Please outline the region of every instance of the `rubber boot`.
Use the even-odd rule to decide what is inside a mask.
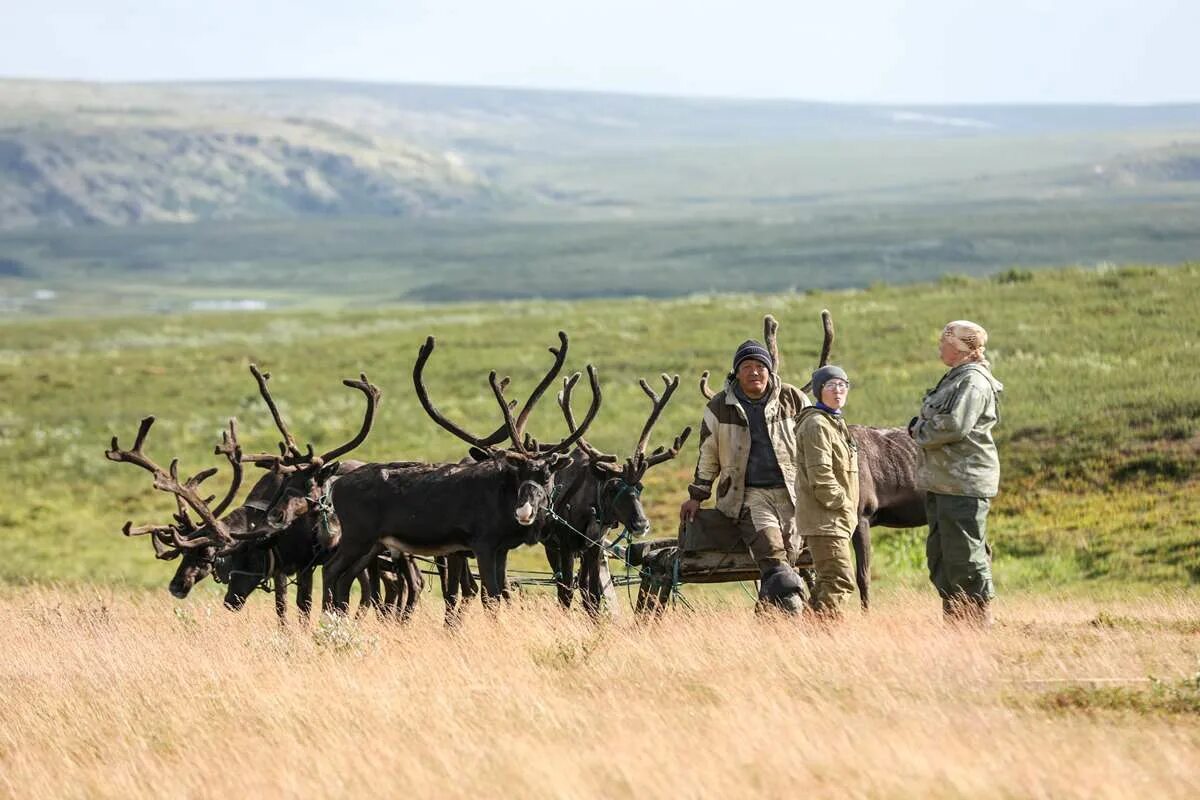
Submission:
[[[802,614],[806,606],[805,587],[794,569],[788,564],[780,562],[763,566],[760,580],[759,607],[773,607],[790,615]]]

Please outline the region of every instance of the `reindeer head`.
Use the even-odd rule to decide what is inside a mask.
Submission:
[[[582,437],[577,440],[578,446],[588,455],[589,468],[600,482],[597,491],[598,522],[605,528],[621,524],[635,535],[644,535],[649,529],[649,522],[641,502],[642,479],[649,468],[675,457],[690,434],[691,428],[686,426],[669,449],[660,446],[647,456],[645,452],[653,427],[679,384],[679,376],[670,377],[661,374],[665,389],[661,397],[651,389],[645,380],[639,380],[639,384],[652,402],[651,411],[638,439],[633,455],[626,459],[622,466],[617,466],[618,456],[598,451]],[[564,380],[564,387],[557,398],[571,431],[576,431],[575,422],[570,400],[573,389],[579,377],[578,373]]]
[[[143,453],[142,447],[155,420],[152,416],[142,420],[132,451],[122,450],[114,436],[106,456],[109,460],[134,464],[154,474],[154,487],[175,495],[177,511],[172,522],[166,525],[148,525],[135,527],[128,521],[122,530],[126,536],[149,535],[157,558],[164,560],[182,559],[169,585],[170,593],[178,598],[186,597],[194,585],[210,573],[221,548],[236,541],[235,537],[245,535],[247,516],[245,509],[239,508],[224,518],[220,517],[236,495],[243,477],[241,449],[237,439],[236,419],[232,419],[214,453],[226,455],[233,468],[233,478],[224,498],[216,507],[208,507],[214,497],[202,498],[198,491],[201,484],[215,473],[216,469],[208,469],[182,482],[178,479],[178,459],[173,460],[168,469],[164,470]],[[202,524],[195,524],[188,513],[189,508],[200,516]]]
[[[282,476],[279,487],[269,503],[265,518],[266,527],[274,532],[282,531],[311,514],[316,513],[322,518],[317,530],[324,546],[333,547],[338,539],[337,521],[332,510],[332,499],[329,492],[330,481],[338,467],[336,459],[358,447],[365,439],[371,430],[381,393],[362,372],[359,380],[343,380],[344,385],[362,392],[366,399],[366,407],[359,431],[351,440],[318,456],[310,443],[306,452],[300,451],[281,415],[268,388],[270,374],[261,372],[254,364],[249,368],[284,440],[279,443],[280,455],[262,453],[242,457]]]
[[[276,554],[271,543],[245,541],[240,543],[215,562],[214,569],[214,579],[226,585],[224,604],[229,610],[236,611],[241,609],[250,595],[268,581],[274,571]]]
[[[423,380],[423,370],[436,344],[431,335],[419,351],[413,374],[415,389],[423,408],[436,423],[470,445],[472,456],[479,461],[492,460],[503,468],[515,491],[514,519],[519,525],[529,527],[542,522],[551,505],[555,473],[570,462],[563,455],[583,434],[593,421],[599,409],[602,397],[597,372],[591,364],[587,365],[593,396],[591,405],[580,429],[555,444],[540,444],[526,433],[527,422],[534,406],[560,372],[566,358],[568,347],[567,334],[559,331],[560,346],[548,349],[556,357],[550,369],[534,389],[518,415],[514,419],[513,411],[518,402],[505,399],[504,392],[509,383],[509,378],[498,379],[495,370],[489,374],[488,381],[504,418],[504,424],[489,436],[482,438],[473,435],[446,418],[431,402]],[[496,446],[507,438],[512,445],[506,450]]]

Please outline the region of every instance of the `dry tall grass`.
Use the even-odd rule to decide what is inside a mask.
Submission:
[[[1200,601],[1176,595],[1110,604],[1043,597],[1007,600],[1000,609],[1001,624],[988,634],[944,629],[930,593],[887,596],[872,614],[827,632],[754,617],[748,610],[728,608],[673,614],[658,624],[639,627],[626,618],[598,628],[537,598],[492,617],[476,611],[454,633],[443,629],[430,594],[419,617],[405,628],[368,620],[304,631],[279,631],[265,601],[235,616],[206,601],[176,606],[163,595],[5,588],[0,593],[0,794],[16,797],[250,797],[349,795],[579,797],[814,796],[921,797],[1200,797],[1200,716],[1187,684],[1200,667]],[[1181,702],[1160,702],[1169,692],[1144,680],[1161,678]]]

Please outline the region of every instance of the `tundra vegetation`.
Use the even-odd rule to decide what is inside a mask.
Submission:
[[[1016,796],[1194,796],[1200,787],[1200,490],[1200,372],[1195,365],[1200,266],[1012,271],[990,278],[952,277],[930,284],[829,292],[389,307],[345,313],[313,311],[8,321],[0,325],[0,440],[6,493],[0,516],[6,546],[0,576],[0,792],[17,796],[201,794],[294,787],[297,793],[385,790],[519,793],[533,796],[847,789],[851,794],[952,796],[996,790]],[[998,435],[1005,473],[990,522],[1001,601],[998,626],[990,635],[945,629],[923,573],[923,530],[875,529],[873,611],[830,634],[752,615],[752,598],[737,586],[686,588],[693,610],[640,626],[629,617],[597,624],[581,609],[559,609],[552,587],[526,587],[497,616],[469,608],[453,633],[443,630],[440,604],[424,602],[404,629],[365,616],[279,630],[265,595],[234,616],[221,608],[220,588],[205,580],[180,602],[164,591],[171,572],[145,543],[120,537],[125,520],[170,519],[171,497],[147,491],[144,472],[116,468],[102,456],[109,439],[153,412],[155,451],[177,455],[189,471],[220,463],[211,448],[234,414],[244,448],[267,450],[278,436],[245,367],[254,362],[277,375],[272,384],[291,425],[316,442],[346,441],[362,416],[361,399],[331,379],[366,371],[387,397],[355,459],[458,461],[463,444],[429,421],[410,387],[413,364],[427,334],[454,356],[429,361],[424,376],[443,413],[474,431],[495,428],[496,397],[481,375],[502,366],[520,397],[546,372],[546,354],[528,344],[571,332],[571,372],[591,361],[604,378],[604,404],[586,437],[600,451],[621,452],[647,419],[643,375],[724,371],[735,343],[759,333],[765,311],[779,318],[786,379],[802,385],[819,352],[821,308],[831,309],[838,333],[831,360],[846,367],[855,382],[850,421],[901,426],[939,376],[935,339],[946,319],[975,318],[991,331],[990,357],[1007,390]],[[654,534],[671,535],[695,457],[693,443],[645,475],[644,506]],[[703,400],[680,390],[657,422],[665,432],[696,424]],[[510,569],[546,569],[541,548],[513,551]],[[221,770],[194,756],[220,751]]]

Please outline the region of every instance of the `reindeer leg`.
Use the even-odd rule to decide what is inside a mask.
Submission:
[[[459,615],[459,595],[461,583],[461,568],[458,562],[458,556],[452,555],[450,556],[438,556],[435,560],[439,575],[445,607],[445,623],[446,627],[452,627],[457,623]]]
[[[403,559],[403,575],[407,586],[408,592],[401,615],[401,621],[408,621],[412,617],[424,586],[424,579],[415,560],[410,555],[404,554]]]
[[[581,563],[580,574],[581,594],[585,608],[590,616],[594,619],[599,617],[604,589],[604,580],[607,576],[607,569],[601,574],[601,565],[606,565],[602,552],[599,547],[591,545],[584,551]]]
[[[336,553],[322,567],[322,614],[339,613],[335,606],[335,587],[341,566],[341,562]]]
[[[299,613],[301,626],[308,627],[312,604],[312,594],[314,569],[310,567],[299,573],[297,577],[296,592],[296,602]]]
[[[555,536],[543,543],[548,563],[554,573],[554,579],[556,583],[556,593],[560,606],[569,609],[572,597],[571,586],[572,572],[565,570],[564,559],[565,551]]]
[[[287,599],[287,575],[281,570],[276,570],[273,575],[275,608],[279,622],[281,626],[286,625],[288,604]]]
[[[496,575],[500,588],[500,597],[506,602],[510,602],[513,600],[507,576],[507,558],[510,550],[502,549],[497,552],[495,567]]]
[[[356,556],[344,547],[340,547],[323,567],[323,587],[324,593],[322,609],[323,613],[347,614],[349,605],[349,586],[358,573],[348,571],[352,561]]]
[[[575,592],[575,567],[576,561],[575,554],[565,546],[560,550],[558,571],[559,575],[558,596],[560,604],[565,608],[569,609],[572,604]]]
[[[460,567],[463,595],[465,599],[470,599],[480,595],[482,589],[471,570],[469,556],[464,553],[461,557]]]
[[[869,609],[871,573],[871,560],[872,552],[871,543],[870,520],[865,516],[861,516],[852,536],[852,545],[854,550],[856,563],[856,582],[859,590],[861,606],[864,611]]]
[[[503,596],[503,585],[497,567],[497,552],[482,548],[475,552],[477,562],[479,566],[481,579],[483,586],[483,593],[482,597],[484,606],[490,608],[494,608],[496,604]]]
[[[381,617],[385,614],[381,588],[383,580],[377,558],[373,558],[365,570],[366,586],[363,585],[363,578],[360,576],[360,586],[362,593],[358,614],[362,614],[368,607],[374,609],[377,615]]]
[[[398,573],[399,566],[393,561],[393,566],[397,567],[397,572],[390,573],[377,567],[377,571],[383,587],[383,596],[382,603],[376,610],[382,617],[390,619],[397,619],[399,615],[398,609],[403,601],[405,588],[403,583]],[[373,563],[378,564],[378,559]]]

